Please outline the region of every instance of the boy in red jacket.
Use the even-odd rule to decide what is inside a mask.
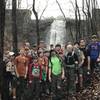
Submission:
[[[33,98],[35,98],[37,100],[39,99],[40,93],[40,83],[42,76],[41,71],[41,67],[38,62],[38,57],[34,57],[33,62],[30,66],[29,69],[29,83],[31,84],[30,87],[32,91],[31,93],[32,93]],[[35,94],[35,95],[34,96],[34,94]]]

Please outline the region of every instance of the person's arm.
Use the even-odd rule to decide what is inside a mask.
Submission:
[[[85,57],[82,51],[80,52],[81,60],[79,64],[79,66],[82,66],[84,62]]]
[[[49,68],[49,80],[51,83],[51,68]]]
[[[48,60],[47,58],[45,62],[46,64],[45,63],[46,68],[46,75],[48,72]]]
[[[62,67],[61,65],[62,69],[62,73],[61,78],[64,79],[65,77],[65,72],[64,68],[65,66],[64,61],[64,57],[62,58],[61,59]]]
[[[51,83],[51,79],[52,67],[51,69],[52,65],[51,67],[51,62],[49,60],[49,80]]]
[[[26,78],[27,77],[28,69],[29,62],[27,58],[26,60],[26,72],[24,77]]]
[[[32,64],[30,64],[29,67],[28,75],[29,81],[29,83],[32,83]]]
[[[79,64],[79,60],[77,55],[75,54],[74,53],[75,64]]]
[[[87,69],[90,70],[90,56],[88,56],[88,64]]]
[[[19,74],[17,70],[18,62],[18,58],[16,57],[14,62],[15,64],[15,68],[16,76],[19,77]]]
[[[64,67],[62,67],[62,74],[61,78],[64,79],[65,78],[65,74]]]
[[[88,45],[87,48],[87,52],[88,62],[87,69],[90,70],[90,51],[91,45]]]

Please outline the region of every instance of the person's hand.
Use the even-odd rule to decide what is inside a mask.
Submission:
[[[32,82],[30,79],[29,83],[31,84]]]
[[[39,82],[41,83],[43,81],[40,80]]]
[[[98,57],[97,62],[100,62],[100,58],[99,59]]]
[[[87,70],[90,71],[90,65],[88,65]]]
[[[90,75],[90,70],[88,70],[87,73],[87,75]]]
[[[65,77],[65,75],[63,73],[61,77],[63,80]]]
[[[78,61],[75,61],[75,64],[78,64]]]
[[[90,75],[91,73],[90,69],[87,69],[87,75]]]
[[[27,75],[25,75],[24,77],[26,80],[27,76]]]
[[[16,78],[19,78],[19,74],[15,75],[18,77]]]
[[[49,77],[49,81],[51,82],[51,77]]]

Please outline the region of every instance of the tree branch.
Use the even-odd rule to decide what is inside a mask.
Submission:
[[[58,3],[59,8],[65,19],[67,21],[66,17],[63,11],[59,2],[57,1],[59,0],[56,0],[57,5]]]
[[[49,0],[47,0],[47,1],[46,5],[41,14],[39,19],[40,21],[42,17],[46,9],[47,9]]]

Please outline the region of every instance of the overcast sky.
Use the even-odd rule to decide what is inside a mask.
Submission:
[[[36,5],[37,11],[39,14],[40,16],[41,14],[41,13],[45,7],[47,3],[47,1],[48,1],[48,6],[46,10],[43,15],[43,18],[50,17],[54,16],[52,17],[62,16],[62,15],[61,11],[60,11],[58,6],[56,2],[56,0],[41,0],[36,0]],[[61,6],[61,9],[62,7],[64,14],[65,12],[66,17],[70,18],[74,18],[74,9],[71,3],[72,1],[74,5],[75,0],[58,0]],[[32,8],[32,1],[34,0],[22,0],[21,5],[21,7],[25,9],[28,8]],[[79,5],[81,11],[82,5],[82,0],[77,0],[78,1],[78,5]],[[99,3],[100,5],[100,0],[98,0],[98,2],[99,8],[100,6]],[[34,14],[32,14],[32,18],[34,19]]]

